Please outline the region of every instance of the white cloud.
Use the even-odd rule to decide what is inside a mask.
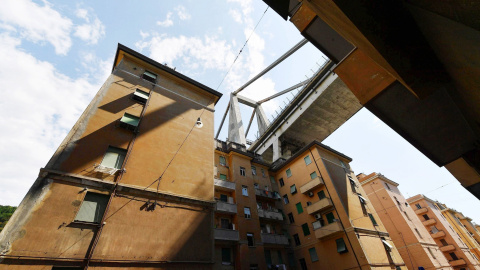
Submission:
[[[60,13],[53,9],[51,4],[46,1],[44,1],[42,6],[27,0],[4,0],[0,9],[0,21],[7,25],[18,27],[19,32],[22,37],[33,42],[48,42],[53,45],[57,54],[66,55],[72,44],[70,37],[71,28],[73,24],[71,20],[61,15]],[[7,27],[1,27],[4,29]]]
[[[97,44],[98,40],[105,35],[105,27],[101,21],[99,20],[97,16],[93,15],[89,15],[88,10],[79,8],[76,12],[76,16],[80,18],[85,20],[86,23],[76,26],[74,35],[78,37],[84,41],[90,44]]]
[[[67,76],[58,71],[51,63],[39,60],[19,48],[21,42],[19,38],[13,37],[7,33],[0,33],[0,80],[2,84],[0,92],[4,99],[0,100],[0,123],[5,132],[0,133],[0,140],[7,143],[0,144],[0,175],[3,175],[0,179],[0,204],[18,204],[38,174],[38,169],[44,166],[96,92],[105,78],[100,79],[96,82],[92,83],[85,77],[74,79]],[[91,57],[89,61],[95,61],[95,57]]]
[[[180,5],[181,6],[177,6],[175,9],[180,20],[188,20],[192,17],[191,16],[186,10],[185,7]]]
[[[243,22],[242,17],[242,15],[238,10],[234,9],[230,9],[229,12],[229,14],[235,22],[240,23],[242,23]]]
[[[173,14],[172,12],[168,12],[165,20],[163,21],[157,21],[157,25],[164,27],[169,27],[173,25],[173,20],[171,18]]]

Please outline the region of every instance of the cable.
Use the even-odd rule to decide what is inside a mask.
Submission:
[[[217,87],[216,90],[218,90],[221,85],[224,81],[226,77],[227,77],[233,66],[237,60],[253,34],[261,21],[269,8],[269,6],[268,5],[266,9],[263,13],[261,17],[250,34],[242,47],[231,65],[229,69],[223,78],[220,83]]]

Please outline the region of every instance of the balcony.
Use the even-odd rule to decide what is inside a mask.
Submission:
[[[225,229],[219,228],[215,228],[214,231],[214,236],[215,240],[226,241],[239,241],[239,232],[235,230]]]
[[[273,191],[263,190],[259,189],[255,189],[255,195],[261,198],[266,198],[276,200],[276,199],[280,199],[280,195],[277,192]]]
[[[272,210],[258,209],[258,214],[260,218],[262,218],[274,220],[283,221],[283,216],[280,212]]]
[[[424,214],[424,213],[428,212],[428,208],[422,208],[415,210],[415,213],[418,215]]]
[[[436,220],[434,219],[428,219],[430,220],[426,220],[421,223],[425,226],[430,226],[436,224]]]
[[[435,238],[440,238],[445,236],[445,232],[443,231],[439,231],[439,232],[432,234],[431,233],[432,238],[437,239]]]
[[[235,191],[236,186],[235,182],[232,182],[219,179],[214,179],[214,185],[217,190],[221,190],[230,192]]]
[[[320,227],[314,230],[316,238],[318,239],[322,239],[327,237],[336,235],[340,233],[343,233],[343,229],[341,224],[339,224],[341,223],[337,221],[332,223],[331,223],[322,227]]]
[[[461,265],[466,265],[466,263],[464,259],[457,259],[459,260],[455,260],[449,261],[449,263],[452,267],[463,266]]]
[[[221,201],[217,201],[216,206],[216,211],[219,212],[230,214],[237,214],[237,206],[236,204],[232,204],[225,202]]]
[[[289,246],[288,238],[284,235],[278,234],[274,234],[262,233],[261,235],[261,239],[264,244],[283,245]]]
[[[334,206],[329,198],[325,198],[316,202],[311,205],[307,206],[307,213],[310,214],[314,214],[320,211],[328,208]]]
[[[322,178],[318,177],[316,177],[300,187],[300,191],[302,194],[306,194],[307,192],[324,184]]]
[[[448,245],[440,247],[440,250],[443,252],[449,252],[455,250],[455,246],[453,245]]]

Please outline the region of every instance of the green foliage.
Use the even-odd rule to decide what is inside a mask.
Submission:
[[[0,205],[0,231],[2,231],[5,226],[7,222],[13,214],[17,207],[9,206],[4,206]]]

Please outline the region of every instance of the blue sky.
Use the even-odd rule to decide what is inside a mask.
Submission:
[[[0,204],[18,205],[38,174],[39,168],[43,167],[109,74],[117,44],[121,43],[158,61],[174,67],[178,71],[216,90],[240,49],[267,7],[262,0],[197,1],[84,1],[80,2],[15,0],[3,0],[0,15],[0,76],[2,97],[0,101],[1,123],[4,132],[0,133]],[[398,183],[405,196],[423,193],[427,196],[441,201],[480,222],[479,201],[469,193],[444,169],[436,166],[382,122],[363,108],[343,126],[323,142],[353,158],[352,166],[356,173],[380,172]],[[225,94],[217,106],[215,118],[217,128],[228,102],[228,93],[235,90],[303,38],[290,22],[284,22],[273,10],[267,10],[264,17],[230,72],[217,90]],[[324,60],[320,52],[309,43],[279,66],[243,91],[242,95],[257,100],[269,96],[309,77]],[[288,101],[285,96],[265,103],[265,109],[270,118]],[[245,120],[250,117],[251,109],[244,107],[242,113]],[[248,138],[254,138],[256,129],[252,128]],[[225,139],[227,134],[223,130],[219,139]]]

